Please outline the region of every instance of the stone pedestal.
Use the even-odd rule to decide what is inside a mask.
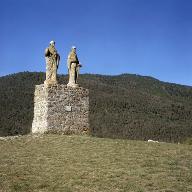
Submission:
[[[34,99],[34,117],[32,125],[32,133],[42,133],[49,132],[58,133],[56,132],[67,134],[76,134],[89,133],[89,94],[88,90],[81,87],[72,88],[65,85],[60,84],[54,85],[47,85],[41,84],[43,85],[36,85]]]

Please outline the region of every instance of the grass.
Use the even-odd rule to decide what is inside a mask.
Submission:
[[[13,139],[4,140],[0,140],[0,192],[18,191],[21,192],[44,192],[48,191],[77,192],[152,192],[192,192],[192,145],[160,143],[149,143],[141,141],[137,141],[97,138],[86,136],[75,136],[51,135],[36,136],[24,136]]]

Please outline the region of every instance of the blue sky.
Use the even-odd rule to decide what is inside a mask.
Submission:
[[[66,62],[67,56],[72,45],[76,45],[78,55],[83,67],[80,73],[91,73],[115,75],[123,73],[130,73],[151,76],[164,81],[173,82],[181,84],[192,85],[192,0],[71,0],[1,0],[0,13],[0,37],[1,41],[0,52],[1,59],[0,64],[0,76],[23,71],[45,71],[44,49],[46,48],[51,40],[55,40],[57,49],[61,57],[61,62],[59,68],[59,73],[67,74]]]

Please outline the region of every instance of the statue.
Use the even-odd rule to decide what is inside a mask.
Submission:
[[[72,87],[78,87],[77,81],[79,73],[79,68],[80,70],[81,64],[79,62],[76,52],[76,47],[73,46],[70,53],[69,53],[67,62],[68,68],[69,80],[69,84],[68,82],[67,86]]]
[[[45,53],[46,67],[46,79],[44,83],[47,85],[52,85],[57,84],[57,70],[59,65],[60,57],[55,47],[55,42],[53,41],[51,41],[49,47],[45,49]]]

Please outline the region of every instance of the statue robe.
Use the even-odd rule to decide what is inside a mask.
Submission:
[[[60,57],[58,53],[57,52],[57,51],[54,46],[50,45],[47,49],[46,47],[45,53],[46,65],[46,83],[49,84],[56,84],[57,82],[57,71],[59,63]]]

